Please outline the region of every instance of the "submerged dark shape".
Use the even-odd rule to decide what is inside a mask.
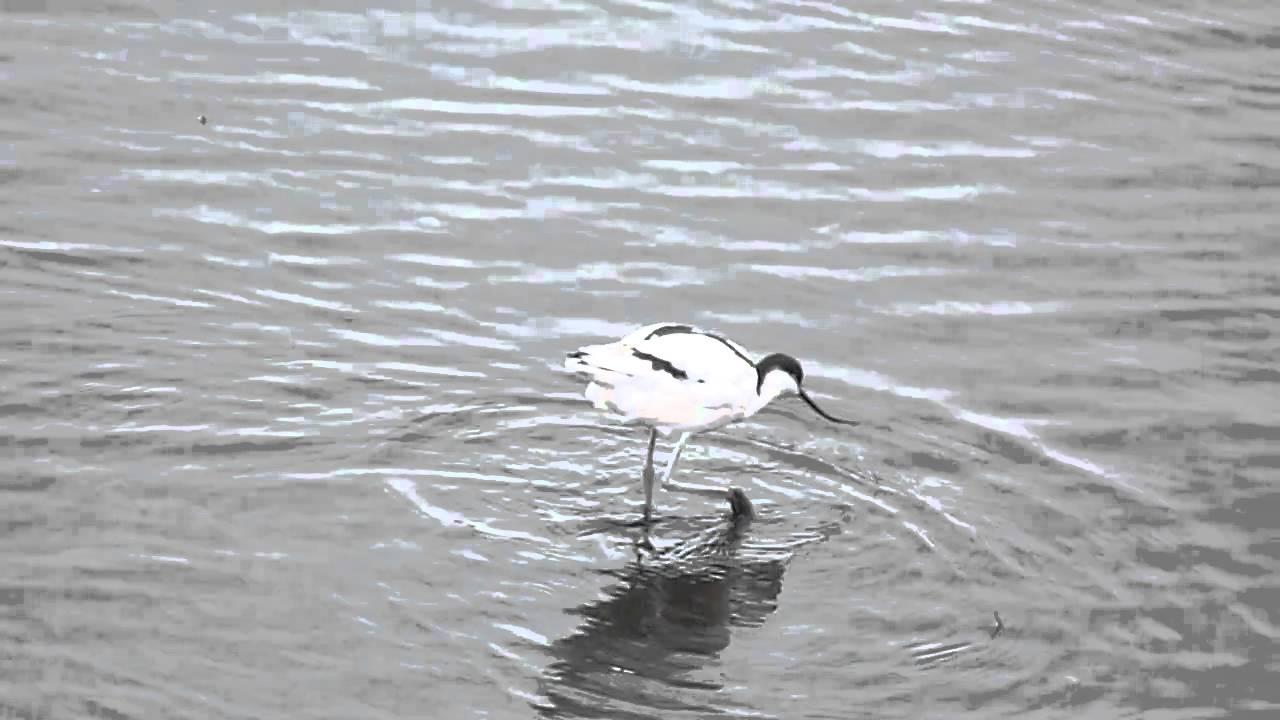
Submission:
[[[755,512],[754,507],[745,493],[745,492],[737,488],[731,488],[728,500],[730,507],[730,519],[739,523],[755,519]]]
[[[627,711],[626,706],[652,708],[660,714],[680,710],[713,713],[717,682],[698,676],[698,671],[729,645],[733,628],[761,626],[776,608],[784,571],[784,559],[746,560],[737,555],[755,514],[750,501],[741,490],[729,492],[729,515],[675,547],[635,561],[610,573],[618,582],[606,591],[609,597],[569,610],[584,619],[576,632],[553,643],[549,651],[556,656],[540,685],[550,705],[539,706],[544,717],[638,718],[655,716]]]

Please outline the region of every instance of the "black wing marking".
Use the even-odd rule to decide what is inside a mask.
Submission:
[[[656,329],[646,336],[645,340],[655,337],[663,336],[668,334],[687,333],[692,333],[696,332],[692,326],[676,324],[665,325]]]
[[[687,372],[676,367],[669,361],[639,350],[633,349],[632,354],[637,358],[650,362],[654,370],[664,371],[670,374],[675,378],[679,380],[684,380],[688,378]]]
[[[688,325],[673,324],[660,327],[651,332],[645,339],[664,336],[670,334],[699,334],[716,340],[722,343],[745,362],[755,368],[756,363],[745,355],[736,347],[722,336],[694,328]]]

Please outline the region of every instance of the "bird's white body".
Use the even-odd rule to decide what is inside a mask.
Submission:
[[[611,343],[585,346],[567,355],[564,368],[589,380],[585,395],[598,409],[620,416],[622,422],[640,424],[652,428],[645,472],[646,517],[651,503],[653,478],[652,458],[656,433],[680,432],[680,438],[668,464],[663,481],[668,482],[683,448],[692,433],[716,429],[751,416],[781,394],[795,392],[831,421],[856,424],[829,416],[818,408],[800,387],[803,373],[796,359],[776,352],[757,363],[742,346],[723,337],[683,323],[656,323],[642,327]]]
[[[656,323],[641,328],[612,343],[584,346],[565,360],[565,368],[590,379],[585,395],[597,408],[620,416],[624,422],[654,427],[665,435],[675,431],[690,433],[721,427],[754,414],[786,387],[779,382],[757,392],[757,369],[744,347],[684,324]],[[674,328],[687,331],[663,332]]]

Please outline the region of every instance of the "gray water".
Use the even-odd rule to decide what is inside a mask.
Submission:
[[[1280,717],[1280,622],[1280,370],[1280,15],[1265,2],[657,2],[420,2],[354,12],[345,2],[103,3],[92,0],[2,0],[0,45],[0,716],[26,718],[879,718]],[[598,415],[559,366],[565,352],[665,319],[716,328],[758,354],[785,350],[805,363],[808,389],[832,412],[862,420],[857,429],[828,425],[793,399],[690,444],[677,477],[695,490],[661,490],[648,550],[638,526],[645,433]],[[755,523],[729,523],[724,491],[738,486],[757,507]]]

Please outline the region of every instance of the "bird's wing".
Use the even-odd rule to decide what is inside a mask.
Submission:
[[[745,377],[754,380],[756,373],[755,365],[744,348],[720,336],[694,329],[689,331],[678,332],[654,333],[634,345],[631,350],[657,359],[695,380],[710,384],[736,384]]]
[[[754,365],[742,349],[716,336],[699,332],[679,332],[649,337],[632,348],[632,354],[649,363],[651,367],[677,379],[682,386],[682,391],[701,407],[722,409],[727,408],[741,409],[756,390],[757,373]]]
[[[755,364],[746,349],[731,340],[688,324],[670,323],[657,323],[642,327],[611,343],[584,346],[569,354],[563,366],[571,372],[590,374],[593,367],[633,376],[655,373],[657,377],[664,375],[676,380],[690,380],[697,384],[731,387],[735,388],[749,380],[753,383],[756,376]]]
[[[642,328],[613,343],[585,346],[567,356],[564,368],[592,380],[586,393],[596,406],[659,425],[682,426],[709,426],[743,411],[746,403],[756,392],[757,370],[744,349],[735,343],[686,325],[663,323]]]
[[[628,355],[635,346],[657,332],[664,332],[667,328],[678,327],[687,327],[676,323],[655,323],[636,329],[614,342],[582,346],[573,352],[569,353],[564,364],[565,369],[571,372],[582,373],[587,371],[583,367],[590,364],[582,362],[583,358],[592,357],[597,359],[608,356],[615,360],[614,365],[630,362],[625,358],[618,361],[617,357]]]
[[[666,322],[644,326],[611,343],[585,346],[568,355],[564,367],[570,371],[595,376],[598,370],[630,377],[645,376],[657,381],[672,380],[700,385],[699,390],[741,395],[748,384],[753,391],[756,378],[755,364],[747,350],[740,345],[724,337],[689,324]]]

